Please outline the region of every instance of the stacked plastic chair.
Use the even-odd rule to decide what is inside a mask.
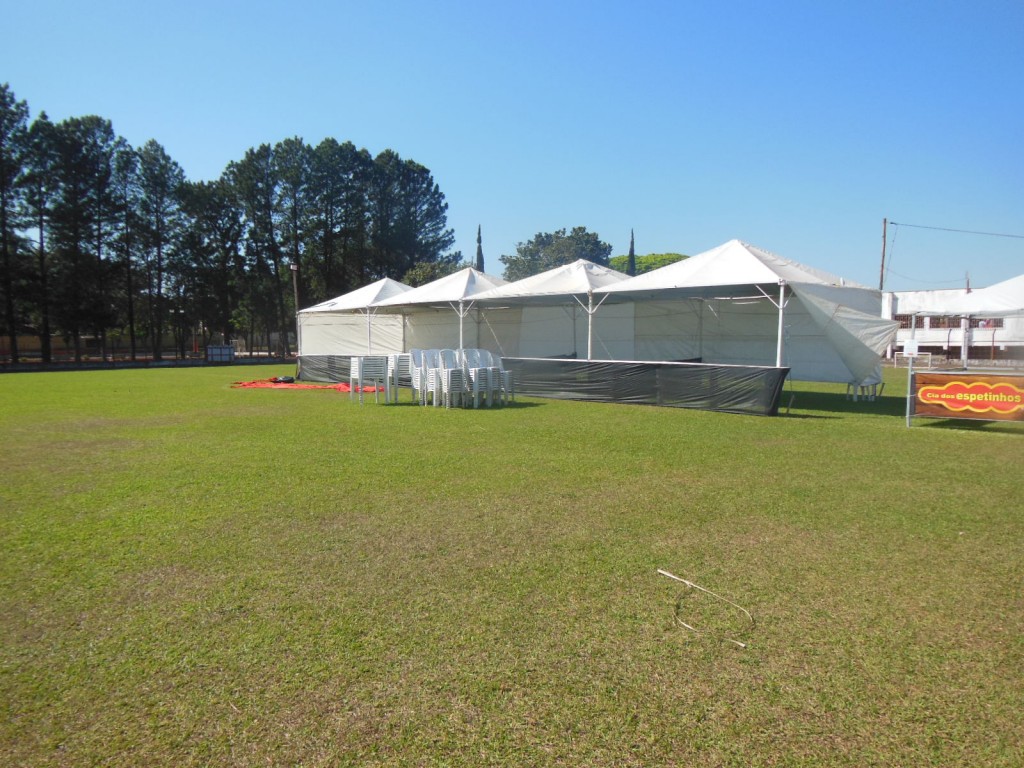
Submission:
[[[486,365],[490,379],[489,388],[497,397],[499,402],[504,403],[514,400],[514,379],[511,371],[504,369],[500,356],[493,354],[486,350],[481,350],[481,361]]]
[[[414,400],[418,399],[421,405],[426,403],[426,385],[427,373],[424,361],[424,350],[420,349],[410,349],[410,366],[411,386]]]
[[[412,375],[412,357],[411,353],[392,354],[388,358],[388,376],[389,382],[392,388],[392,400],[397,403],[400,385],[409,383]],[[415,398],[415,388],[413,392]]]
[[[425,405],[430,398],[435,406],[440,405],[442,394],[441,363],[440,355],[441,351],[436,349],[423,350],[423,387],[421,391],[421,404]]]
[[[467,392],[473,403],[473,408],[478,408],[481,400],[485,399],[488,406],[492,404],[492,391],[490,387],[490,376],[487,366],[483,364],[481,356],[482,350],[470,348],[459,350],[465,376]]]
[[[350,386],[350,400],[358,394],[358,402],[363,405],[365,388],[373,385],[375,398],[375,402],[379,402],[379,395],[382,388],[385,392],[385,403],[390,397],[390,388],[388,380],[388,358],[384,356],[360,356],[351,358],[349,382]]]
[[[413,399],[423,405],[429,402],[436,406],[443,404],[447,408],[467,406],[471,400],[476,409],[483,400],[488,406],[514,399],[514,389],[511,371],[504,370],[500,358],[483,349],[411,349],[408,355],[409,377],[413,393]],[[392,366],[401,364],[393,356]]]
[[[446,408],[450,408],[456,405],[462,405],[465,396],[468,392],[465,373],[457,351],[452,349],[442,349],[440,353],[440,371],[442,399]]]

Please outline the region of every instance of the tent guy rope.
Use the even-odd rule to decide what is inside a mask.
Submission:
[[[698,590],[732,606],[742,612],[749,619],[751,626],[755,625],[752,615],[742,606],[688,580],[677,576],[663,569],[657,569],[659,574],[682,583],[691,588]],[[677,601],[674,618],[676,622],[685,628],[697,634],[705,634],[705,632],[683,621],[680,617],[680,612],[682,600]],[[747,644],[731,638],[723,637],[722,639],[741,648],[747,648]]]

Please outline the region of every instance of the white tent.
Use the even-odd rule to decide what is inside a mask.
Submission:
[[[385,278],[340,296],[302,310],[298,312],[298,344],[300,357],[354,355],[399,351],[404,340],[401,318],[375,318],[375,303],[414,290],[409,286],[389,278]]]
[[[505,280],[478,271],[472,268],[467,268],[374,304],[379,312],[398,312],[407,315],[406,330],[406,345],[411,348],[454,347],[456,339],[460,348],[465,346],[465,320],[474,310],[476,294],[507,284]],[[458,322],[457,336],[453,331],[454,317]],[[478,336],[478,326],[474,326],[474,336]],[[477,341],[467,346],[478,346]],[[416,318],[407,317],[415,314]]]
[[[950,301],[943,309],[943,314],[979,317],[1004,317],[1024,314],[1024,274],[993,285],[968,293]]]
[[[480,291],[486,277],[470,269],[413,290],[406,286],[369,304],[343,297],[300,313],[300,363],[308,356],[399,352],[415,347],[480,346],[509,357],[582,357],[626,361],[701,361],[705,363],[789,367],[795,379],[859,384],[878,373],[881,356],[895,335],[897,323],[881,318],[881,293],[735,240],[699,255],[633,278],[582,260],[522,280]],[[374,319],[371,345],[368,321],[363,344],[355,344],[352,326],[353,311]],[[475,338],[465,339],[460,330],[469,302],[478,310]]]
[[[414,290],[412,287],[389,278],[384,278],[335,298],[327,300],[311,307],[301,310],[299,314],[314,313],[353,311],[361,311],[367,307],[405,292]]]
[[[909,339],[918,342],[922,348],[941,348],[945,350],[959,342],[962,365],[968,367],[971,347],[990,347],[991,359],[995,359],[995,350],[1020,349],[1024,335],[1024,274],[987,287],[969,292],[961,290],[953,291],[903,292],[895,294],[896,313],[923,316],[930,319],[924,328],[919,330],[915,320],[910,329],[900,332],[900,342],[905,344]],[[959,333],[949,321],[959,317]],[[941,322],[935,325],[935,318],[946,318]],[[991,323],[989,318],[1000,318]],[[971,317],[981,322],[972,322]]]
[[[596,290],[626,280],[628,275],[581,259],[479,294],[475,298],[479,306],[488,307],[485,318],[502,353],[514,356],[579,356],[579,343],[584,331],[576,326],[582,310],[586,319],[586,358],[592,358],[594,336],[596,331],[607,357],[618,357],[624,343],[632,346],[632,329],[629,315],[621,312],[609,313],[601,326],[595,327],[595,315],[603,300],[594,296]]]
[[[881,356],[895,334],[897,323],[881,319],[881,293],[819,270],[797,263],[735,239],[701,254],[596,291],[634,302],[635,350],[636,360],[698,359],[709,363],[788,366],[794,379],[860,383],[877,375]]]

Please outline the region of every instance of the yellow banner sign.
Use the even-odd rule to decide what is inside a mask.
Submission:
[[[943,418],[964,418],[968,419],[1024,421],[1024,376],[1007,376],[995,374],[970,374],[963,372],[949,373],[915,373],[914,378],[914,404],[913,415]]]

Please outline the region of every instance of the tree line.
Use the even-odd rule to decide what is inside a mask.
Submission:
[[[12,362],[19,362],[18,335],[38,335],[43,362],[52,360],[51,338],[63,337],[79,362],[88,339],[106,360],[114,337],[130,357],[163,358],[165,338],[172,334],[180,345],[195,333],[223,339],[276,340],[277,350],[289,354],[289,335],[297,307],[312,305],[384,277],[416,279],[449,271],[463,261],[448,225],[446,199],[427,168],[388,149],[376,155],[329,137],[313,147],[297,137],[249,149],[214,181],[193,183],[155,139],[136,149],[116,134],[110,121],[97,116],[73,117],[54,124],[43,111],[30,123],[28,105],[3,83],[0,87],[0,288],[3,328]]]
[[[564,228],[551,233],[544,232],[538,233],[528,241],[517,243],[515,255],[501,255],[500,260],[505,266],[504,277],[509,280],[517,280],[582,259],[617,270],[631,276],[651,271],[686,258],[684,254],[674,253],[635,255],[634,238],[631,231],[629,255],[611,257],[612,246],[602,241],[598,235],[578,225],[569,231]]]

